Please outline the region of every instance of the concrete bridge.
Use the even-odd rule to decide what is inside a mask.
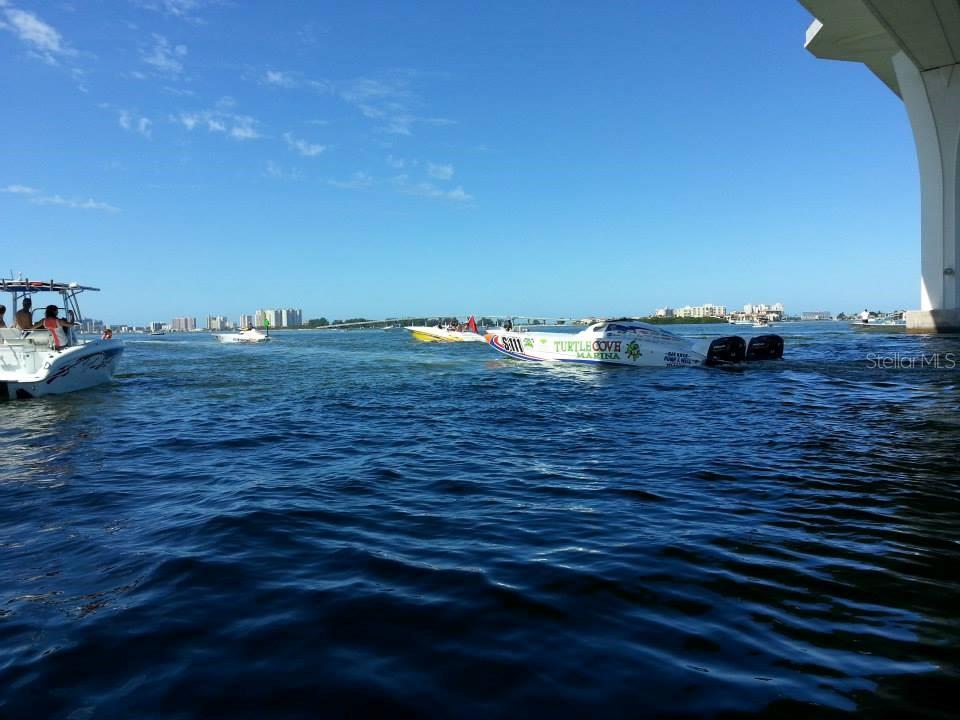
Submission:
[[[960,3],[956,0],[799,0],[816,18],[807,31],[805,48],[818,58],[862,62],[904,102],[913,131],[919,163],[921,190],[921,271],[920,310],[906,313],[909,332],[960,332],[960,176]]]

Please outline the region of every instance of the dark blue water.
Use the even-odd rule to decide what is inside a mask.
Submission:
[[[785,326],[787,360],[738,370],[553,367],[502,359],[483,344],[418,344],[399,332],[278,333],[269,347],[223,347],[206,336],[131,339],[114,385],[73,396],[0,405],[0,717],[7,718],[526,717],[955,716],[960,665],[960,368],[960,339],[860,335],[827,323]],[[941,368],[920,368],[915,358],[939,353]],[[890,369],[875,368],[874,353],[893,358]]]

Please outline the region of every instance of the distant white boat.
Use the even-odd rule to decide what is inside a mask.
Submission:
[[[267,342],[271,340],[270,335],[253,328],[248,328],[235,333],[215,334],[214,336],[219,342],[231,344],[235,343],[244,344],[258,344]]]
[[[862,331],[875,332],[898,333],[906,331],[906,320],[903,313],[893,313],[891,314],[872,318],[868,316],[849,322],[851,329]]]

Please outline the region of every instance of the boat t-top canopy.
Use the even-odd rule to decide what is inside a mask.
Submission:
[[[0,279],[0,291],[4,291],[19,294],[30,294],[38,292],[44,292],[75,293],[85,291],[99,291],[99,288],[79,285],[75,282],[67,283],[58,283],[52,280],[46,281],[34,281],[23,279]]]
[[[66,283],[58,283],[52,280],[34,281],[27,279],[20,278],[16,279],[0,279],[0,291],[5,291],[11,293],[15,312],[19,303],[25,298],[35,293],[50,292],[55,292],[60,294],[63,300],[63,309],[72,315],[72,319],[82,323],[82,315],[78,304],[77,295],[85,291],[99,291],[99,288],[80,285],[74,282]]]

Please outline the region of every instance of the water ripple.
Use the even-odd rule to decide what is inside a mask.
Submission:
[[[726,717],[955,716],[953,690],[960,674],[960,487],[960,375],[943,367],[877,368],[870,357],[960,353],[958,339],[857,335],[836,324],[786,326],[788,359],[724,372],[544,366],[501,360],[482,346],[419,345],[398,332],[278,333],[269,347],[224,348],[201,336],[130,341],[115,385],[71,397],[4,404],[0,432],[0,717],[423,717]]]

